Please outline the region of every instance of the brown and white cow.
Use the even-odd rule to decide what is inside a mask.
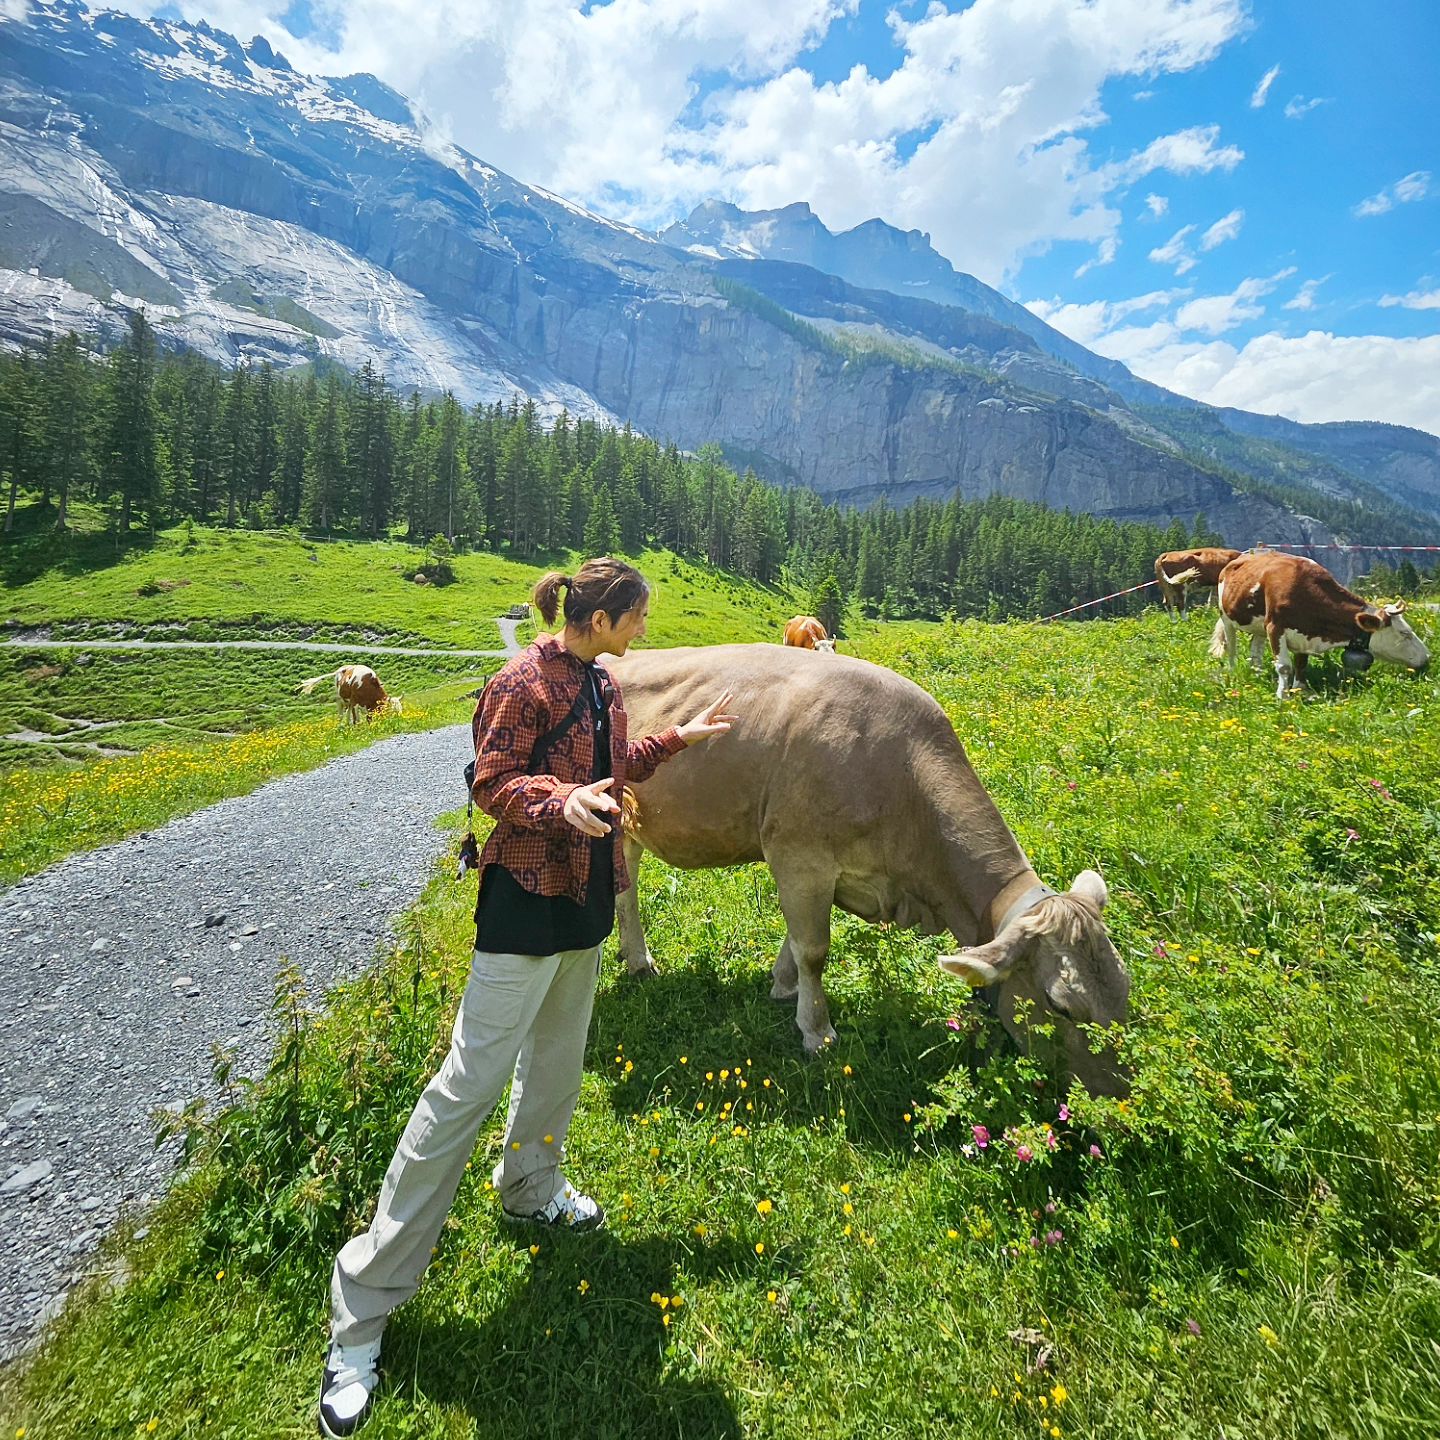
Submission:
[[[785,625],[783,645],[834,653],[836,643],[828,636],[824,625],[818,618],[811,616],[795,616]]]
[[[1366,669],[1372,657],[1418,669],[1428,664],[1429,651],[1404,618],[1405,602],[1382,606],[1370,604],[1343,586],[1327,569],[1310,559],[1281,552],[1263,550],[1245,554],[1225,567],[1218,586],[1219,619],[1212,635],[1209,654],[1235,664],[1237,631],[1250,633],[1250,663],[1258,669],[1263,661],[1264,643],[1268,639],[1277,675],[1277,698],[1283,698],[1292,685],[1302,689],[1309,657],[1346,646],[1346,665]]]
[[[336,683],[337,708],[353,723],[357,721],[362,710],[371,717],[383,712],[402,713],[402,698],[389,696],[374,670],[364,665],[352,664],[302,682],[298,688],[301,693],[310,694],[319,685],[333,678]]]
[[[1015,1018],[1017,1007],[1033,1007],[1030,1021],[1054,1024],[1053,1039],[1029,1042],[1094,1093],[1120,1093],[1126,1082],[1111,1048],[1094,1053],[1081,1026],[1125,1020],[1130,981],[1103,925],[1106,885],[1095,871],[1081,871],[1066,894],[1044,886],[976,775],[944,711],[925,690],[887,669],[840,654],[823,666],[785,646],[732,645],[633,652],[609,662],[622,685],[633,737],[660,731],[675,714],[696,711],[718,692],[732,691],[737,722],[730,733],[632,789],[633,808],[624,837],[626,863],[634,877],[646,849],[681,869],[729,866],[764,860],[774,876],[787,933],[772,970],[772,998],[794,1002],[805,1049],[812,1054],[835,1039],[821,978],[829,948],[832,904],[864,919],[953,934],[963,948],[939,964],[974,987],[990,987],[1002,1022],[1023,1045],[1033,1032]],[[617,898],[622,953],[632,975],[653,971],[634,885]]]
[[[1187,609],[1187,588],[1192,585],[1212,588],[1217,585],[1221,571],[1241,553],[1237,550],[1217,547],[1202,547],[1164,552],[1155,561],[1155,577],[1164,604],[1174,620]]]

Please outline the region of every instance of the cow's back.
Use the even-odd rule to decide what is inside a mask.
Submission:
[[[846,834],[873,833],[878,824],[902,827],[917,794],[916,747],[970,770],[962,749],[940,706],[921,688],[890,670],[854,658],[766,644],[634,651],[609,663],[620,685],[632,740],[689,719],[728,690],[734,693],[728,709],[738,717],[731,732],[665,764],[638,791],[642,842],[672,864],[691,866],[741,863],[762,858],[776,828],[798,824],[843,846]]]
[[[1282,629],[1292,628],[1308,636],[1321,637],[1334,631],[1334,638],[1345,639],[1353,629],[1353,616],[1365,607],[1365,601],[1342,585],[1325,567],[1310,559],[1277,551],[1260,551],[1244,554],[1226,566],[1221,575],[1221,608],[1235,624],[1245,627],[1263,617]]]

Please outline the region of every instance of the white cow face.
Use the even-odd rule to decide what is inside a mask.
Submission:
[[[1405,603],[1401,601],[1387,606],[1378,614],[1366,611],[1355,617],[1358,627],[1370,633],[1370,651],[1379,659],[1417,669],[1427,664],[1430,658],[1428,649],[1404,618]]]
[[[976,987],[997,986],[1000,1019],[1017,1043],[1033,1053],[1042,1045],[1066,1076],[1081,1080],[1092,1094],[1123,1095],[1129,1092],[1129,1080],[1108,1046],[1095,1053],[1082,1026],[1104,1026],[1127,1019],[1130,981],[1100,916],[1109,894],[1099,873],[1087,870],[1076,876],[1070,892],[1045,899],[1010,924],[990,943],[940,958],[940,966]],[[1048,1023],[1054,1026],[1053,1040],[1046,1041],[1032,1033],[1034,1025]],[[1016,1025],[1016,1009],[1029,1009],[1029,1026]]]

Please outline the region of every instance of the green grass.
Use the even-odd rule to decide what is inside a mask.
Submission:
[[[397,1313],[387,1336],[388,1386],[366,1435],[381,1437],[721,1436],[1070,1437],[1394,1437],[1440,1434],[1435,1338],[1440,1332],[1440,1057],[1431,1038],[1440,987],[1440,687],[1378,666],[1357,684],[1323,668],[1317,699],[1277,705],[1267,679],[1224,675],[1205,656],[1206,616],[1175,625],[1154,616],[1100,625],[896,627],[871,641],[868,654],[912,675],[943,701],[985,781],[1046,880],[1096,864],[1111,883],[1110,927],[1135,979],[1127,1047],[1137,1080],[1126,1104],[1075,1099],[1068,1123],[1046,1081],[1009,1051],[981,1059],[976,1006],[932,964],[943,943],[838,917],[828,982],[840,1043],[817,1063],[802,1060],[792,1016],[764,998],[781,921],[763,868],[684,875],[648,863],[641,894],[662,978],[637,986],[606,959],[571,1148],[570,1171],[610,1207],[611,1225],[596,1237],[519,1236],[501,1227],[487,1177],[501,1122],[489,1123],[420,1296]],[[441,869],[382,966],[312,1011],[281,995],[275,1073],[218,1121],[194,1129],[197,1164],[128,1250],[132,1279],[73,1304],[34,1363],[0,1375],[0,1418],[30,1435],[292,1437],[311,1433],[333,1249],[364,1221],[411,1102],[443,1054],[467,959],[472,892]],[[1061,1144],[1022,1165],[1002,1132],[1049,1126]],[[972,1153],[975,1123],[997,1138]]]

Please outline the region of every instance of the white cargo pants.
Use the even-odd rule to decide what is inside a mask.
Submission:
[[[502,1157],[492,1176],[505,1209],[526,1215],[542,1208],[560,1191],[564,1142],[578,1097],[600,954],[597,946],[540,957],[474,951],[471,973],[455,1021],[449,1054],[418,1100],[387,1171],[371,1228],[344,1245],[335,1262],[331,1283],[333,1339],[346,1346],[368,1343],[380,1337],[391,1310],[416,1293],[482,1126],[514,1072]]]

